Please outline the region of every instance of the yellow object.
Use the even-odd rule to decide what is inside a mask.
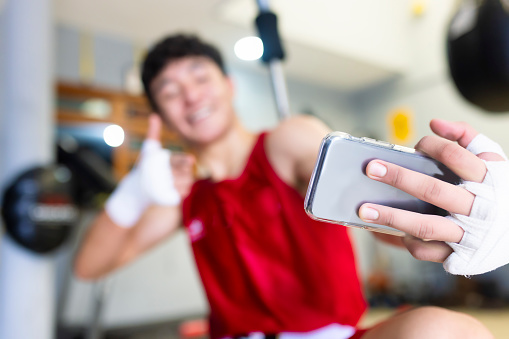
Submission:
[[[427,2],[423,0],[414,0],[412,3],[412,9],[411,7],[412,13],[415,17],[419,17],[423,15],[426,12],[427,8]]]
[[[398,144],[403,144],[407,143],[412,140],[414,132],[413,125],[413,117],[411,111],[407,109],[402,108],[398,108],[389,113],[388,117],[389,131],[389,137],[391,142]]]

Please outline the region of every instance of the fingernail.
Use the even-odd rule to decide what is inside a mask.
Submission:
[[[369,176],[381,178],[385,176],[387,173],[387,167],[377,162],[374,162],[369,165],[367,169],[367,173]]]
[[[379,217],[379,212],[376,210],[372,208],[366,207],[362,207],[359,212],[360,218],[366,221],[374,221],[378,219]]]

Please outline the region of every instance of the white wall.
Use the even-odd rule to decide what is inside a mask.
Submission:
[[[484,112],[465,101],[459,94],[449,78],[448,73],[445,53],[447,25],[453,13],[455,0],[430,0],[428,10],[420,20],[409,26],[410,33],[412,37],[410,66],[408,72],[403,76],[395,80],[355,94],[355,100],[359,114],[365,115],[366,128],[377,131],[382,138],[388,138],[388,131],[385,127],[387,113],[396,107],[408,107],[413,113],[415,120],[415,138],[408,144],[413,144],[424,135],[431,133],[428,127],[429,120],[433,118],[440,118],[452,120],[463,120],[468,122],[497,141],[501,143],[504,148],[509,149],[509,136],[506,132],[509,120],[509,115],[505,114],[494,115]]]
[[[236,86],[235,106],[239,115],[246,126],[252,130],[263,130],[274,126],[279,123],[268,70],[261,64],[255,71],[235,65],[230,72]],[[287,81],[288,93],[292,114],[311,114],[319,117],[334,129],[349,131],[356,128],[358,124],[352,103],[349,96],[332,89],[309,84],[289,77]]]

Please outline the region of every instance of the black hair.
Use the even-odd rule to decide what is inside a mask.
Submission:
[[[158,42],[148,53],[143,63],[141,76],[145,92],[150,104],[155,111],[158,112],[158,107],[150,90],[150,86],[152,82],[169,62],[188,56],[202,56],[210,58],[220,69],[226,75],[222,57],[217,48],[203,41],[194,35],[177,34],[165,38]]]

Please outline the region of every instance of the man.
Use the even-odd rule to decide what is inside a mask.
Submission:
[[[357,329],[356,324],[366,308],[357,275],[353,253],[346,228],[314,221],[307,217],[303,209],[303,195],[312,172],[320,141],[330,131],[323,123],[311,117],[297,116],[280,123],[275,129],[258,135],[245,129],[236,116],[232,104],[234,92],[232,82],[225,74],[219,53],[212,47],[193,37],[178,35],[163,40],[150,51],[144,63],[143,78],[147,96],[158,115],[151,116],[147,140],[143,147],[138,165],[122,182],[107,203],[105,210],[91,227],[76,259],[75,270],[79,277],[90,279],[99,277],[128,262],[170,235],[183,223],[188,230],[197,264],[210,305],[211,338],[234,338],[244,336],[294,338],[297,332],[300,338],[466,338],[491,338],[490,334],[479,322],[465,315],[433,307],[421,308],[403,313],[367,331]],[[193,151],[200,174],[197,179],[193,174],[194,158],[170,156],[157,143],[162,122],[177,132]],[[398,218],[387,217],[403,212],[368,204],[359,211],[363,218],[404,228]],[[436,249],[415,239],[407,242],[410,249],[424,247],[429,260],[442,261],[448,256],[443,241],[432,242]],[[381,162],[372,162],[367,173],[375,179],[389,182],[397,168]],[[447,235],[437,240],[456,241],[462,229],[453,223],[445,225]],[[440,127],[435,131],[442,136],[463,127],[445,122],[436,122]],[[421,143],[421,150],[434,155],[435,143]],[[394,244],[405,246],[400,238],[380,236]],[[398,180],[395,186],[403,188],[404,181]],[[405,228],[408,233],[417,235],[413,229]],[[463,207],[472,201],[457,202]],[[426,199],[432,200],[436,197],[431,193]]]

